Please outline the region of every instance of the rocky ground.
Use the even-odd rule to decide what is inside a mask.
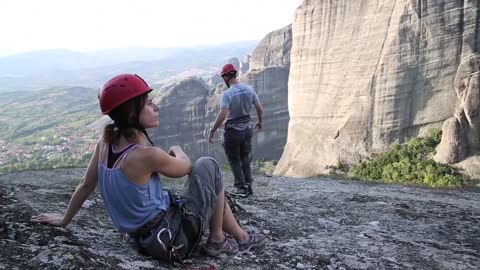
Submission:
[[[255,196],[239,201],[246,211],[240,213],[241,225],[247,229],[265,233],[268,237],[264,247],[247,253],[213,259],[197,253],[191,261],[176,267],[182,269],[405,269],[480,269],[480,191],[476,189],[466,190],[438,190],[390,185],[375,185],[355,182],[324,179],[297,179],[282,177],[256,176]],[[0,176],[0,269],[168,269],[168,266],[141,255],[128,243],[123,242],[121,236],[113,227],[103,208],[102,202],[98,192],[90,197],[72,224],[65,229],[29,223],[30,216],[44,211],[63,212],[83,170],[74,169],[43,172],[28,172]],[[183,181],[167,181],[167,187],[180,190]],[[232,176],[226,175],[227,186],[232,186]]]

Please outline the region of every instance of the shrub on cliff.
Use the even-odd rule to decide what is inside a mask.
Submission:
[[[424,137],[414,138],[401,145],[397,144],[392,145],[387,152],[372,157],[361,163],[353,168],[350,173],[352,178],[361,180],[421,185],[433,187],[455,187],[462,186],[467,181],[467,177],[459,173],[457,169],[449,165],[437,163],[431,159],[436,147],[440,142],[441,138],[441,130],[437,129],[433,129]]]

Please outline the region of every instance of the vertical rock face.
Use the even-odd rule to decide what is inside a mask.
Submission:
[[[226,86],[222,83],[212,90],[212,84],[219,81],[215,76],[210,79],[210,86],[201,79],[192,77],[177,83],[164,87],[161,91],[161,96],[154,101],[160,106],[160,127],[150,131],[152,140],[166,151],[171,145],[181,145],[187,154],[194,159],[204,155],[212,156],[221,161],[226,159],[221,143],[223,132],[221,128],[215,136],[216,143],[209,144],[207,138],[209,130],[219,111],[219,100]],[[254,149],[253,159],[278,160],[282,153],[286,140],[288,124],[288,111],[287,107],[289,68],[288,56],[290,55],[291,43],[291,27],[287,26],[286,28],[273,32],[266,36],[251,56],[241,61],[236,58],[231,58],[227,62],[235,64],[237,69],[247,71],[250,65],[250,71],[240,76],[239,81],[255,88],[264,107],[264,131],[256,134],[253,139]],[[249,61],[253,59],[258,63],[252,71]],[[252,114],[255,118],[255,110],[252,108]]]
[[[263,117],[263,124],[264,130],[255,134],[253,141],[254,155],[254,159],[277,160],[281,157],[287,139],[288,123],[289,120],[287,98],[288,100],[288,80],[289,72],[288,67],[272,66],[261,70],[249,72],[240,78],[240,82],[250,85],[255,89],[264,108]],[[256,122],[256,114],[254,109],[252,109],[252,115]]]
[[[198,153],[208,154],[209,148],[208,142],[206,139],[208,129],[206,124],[211,121],[206,119],[207,113],[207,105],[210,88],[201,78],[191,77],[167,86],[161,89],[161,94],[154,102],[160,107],[159,112],[160,124],[158,128],[149,130],[153,141],[159,146],[166,151],[173,145],[180,145],[188,155],[189,153],[194,159],[200,155]]]
[[[254,136],[254,157],[257,159],[278,160],[282,154],[286,141],[289,117],[288,110],[288,83],[290,64],[290,55],[292,40],[291,24],[281,29],[269,33],[259,44],[254,50],[250,59],[250,70],[238,80],[255,88],[262,104],[264,108],[264,130]]]
[[[223,83],[223,80],[219,74],[214,74],[210,77],[208,78],[207,83],[209,86],[210,87],[215,88],[219,85],[217,84]]]
[[[266,68],[270,66],[274,66],[289,67],[290,63],[290,53],[292,45],[292,26],[288,24],[288,26],[270,33],[264,38],[254,50],[251,57],[250,62],[250,71],[260,70]]]
[[[227,59],[226,63],[229,63],[234,65],[237,68],[238,74],[236,75],[241,76],[245,74],[249,71],[250,64],[250,60],[251,56],[249,54],[242,59],[240,59],[236,57],[234,57]],[[219,74],[218,77],[220,77]]]
[[[214,121],[219,110],[219,100],[224,89],[221,84],[217,87],[218,92],[212,93],[210,88],[202,79],[193,77],[165,87],[161,91],[161,95],[154,102],[159,105],[160,123],[159,127],[149,131],[152,139],[157,145],[166,151],[173,145],[180,145],[189,156],[193,159],[206,155],[212,156],[221,161],[226,159],[221,145],[223,129],[219,129],[215,136],[215,144],[210,144],[207,140],[210,128]],[[278,160],[281,156],[286,139],[288,123],[287,98],[287,91],[288,69],[281,67],[271,67],[260,71],[248,73],[241,78],[242,82],[247,83],[255,88],[264,106],[264,131],[256,134],[253,139],[254,151],[254,159]],[[252,114],[256,120],[254,109]]]
[[[432,127],[440,127],[444,121],[452,115],[460,102],[453,88],[454,78],[462,58],[477,52],[479,45],[479,18],[478,1],[450,0],[345,1],[305,0],[297,10],[292,28],[293,38],[289,84],[289,108],[290,118],[287,145],[275,173],[284,175],[307,176],[323,173],[326,165],[335,164],[339,161],[356,162],[370,153],[384,150],[391,143],[404,141],[409,137],[418,135]]]
[[[240,63],[240,70],[241,74],[243,74],[247,73],[250,67],[250,61],[251,57],[252,56],[248,55],[244,57]]]

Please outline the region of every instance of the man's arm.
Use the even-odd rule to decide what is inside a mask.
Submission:
[[[257,100],[256,104],[255,102],[255,107],[257,114],[258,121],[256,125],[256,127],[260,132],[263,128],[263,107],[260,101],[261,100]]]
[[[225,108],[222,108],[218,114],[214,123],[213,127],[210,129],[209,140],[210,143],[213,143],[213,136],[216,131],[223,123],[227,117],[228,115],[229,110]]]

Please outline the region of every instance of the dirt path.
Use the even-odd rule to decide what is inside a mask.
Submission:
[[[480,269],[480,194],[479,190],[436,190],[388,185],[372,185],[356,182],[321,179],[295,179],[283,177],[266,177],[256,176],[255,196],[239,201],[246,211],[240,214],[242,226],[248,229],[262,232],[269,235],[264,247],[244,254],[213,259],[196,254],[192,260],[178,268],[193,269],[405,269]],[[137,253],[130,244],[121,241],[121,236],[112,226],[98,194],[90,197],[85,207],[76,218],[76,222],[65,229],[33,224],[28,221],[31,215],[46,211],[61,211],[65,209],[71,193],[84,170],[58,170],[47,172],[31,172],[0,176],[0,269],[156,269],[167,267]],[[169,182],[165,186],[179,190],[183,181]],[[226,175],[227,187],[232,185],[232,176]]]

